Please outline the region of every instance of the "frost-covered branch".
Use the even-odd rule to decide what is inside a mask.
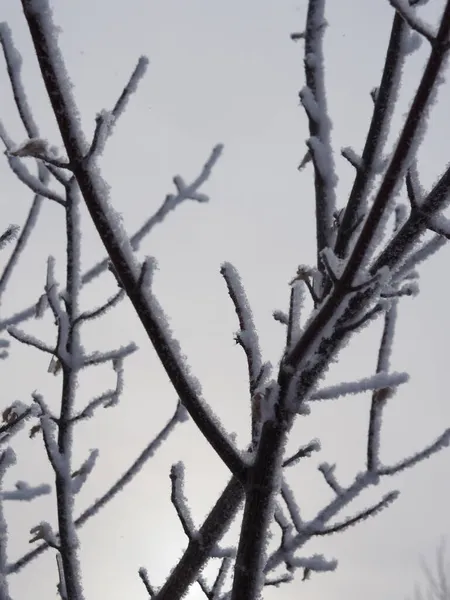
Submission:
[[[140,567],[138,573],[140,578],[144,585],[146,590],[149,595],[150,598],[153,598],[156,594],[155,590],[151,584],[149,579],[147,570],[143,567]]]
[[[376,471],[379,465],[379,455],[382,413],[385,405],[388,399],[392,394],[392,386],[384,386],[374,390],[372,395],[368,431],[367,454],[367,467],[368,471]],[[397,304],[395,301],[385,316],[383,331],[378,354],[377,367],[377,374],[389,370],[397,318]]]
[[[312,394],[309,399],[311,401],[335,399],[347,395],[358,394],[370,391],[376,391],[388,388],[393,389],[409,381],[409,375],[406,373],[396,373],[379,372],[374,375],[354,382],[346,382],[332,386],[327,388],[323,388]]]
[[[240,330],[236,335],[236,341],[243,349],[247,359],[249,378],[250,395],[253,397],[257,390],[258,384],[265,383],[260,381],[262,369],[262,362],[261,353],[257,331],[254,323],[253,316],[248,300],[239,275],[235,267],[229,263],[224,263],[221,268],[221,273],[225,281],[238,318]]]
[[[7,555],[8,529],[7,522],[4,513],[2,501],[0,497],[0,597],[5,600],[11,600],[7,578],[8,573],[7,566]],[[0,454],[0,493],[3,493],[3,482],[7,469],[15,463],[15,455],[12,449],[9,447]]]
[[[195,534],[195,528],[186,499],[184,495],[184,464],[181,462],[173,465],[170,472],[171,486],[171,501],[176,511],[184,532],[190,540]]]
[[[305,55],[304,62],[305,68],[306,86],[300,93],[300,98],[308,117],[310,137],[308,141],[308,146],[314,166],[316,217],[317,250],[318,256],[325,247],[332,247],[334,239],[333,217],[336,207],[335,189],[337,181],[330,138],[331,124],[327,108],[325,84],[325,71],[323,53],[323,38],[326,25],[324,10],[326,0],[309,0],[305,34],[304,33]]]
[[[88,520],[94,516],[131,482],[147,462],[175,428],[177,424],[184,422],[186,419],[186,410],[179,404],[174,414],[158,434],[144,449],[130,466],[110,488],[78,517],[74,522],[76,528],[83,526]],[[48,544],[44,543],[8,566],[8,573],[16,573],[48,549]]]
[[[436,36],[435,32],[426,24],[418,18],[413,8],[408,0],[389,0],[390,3],[397,12],[409,26],[413,30],[420,34],[432,44],[435,42]]]
[[[242,458],[206,406],[200,395],[199,385],[186,368],[177,342],[173,339],[164,314],[155,297],[147,291],[143,293],[137,284],[140,270],[130,242],[109,202],[106,185],[91,161],[85,161],[86,143],[81,129],[76,106],[70,89],[66,84],[67,76],[59,48],[48,0],[41,0],[37,10],[33,0],[22,0],[22,4],[49,97],[73,172],[91,217],[123,286],[139,317],[173,386],[195,422],[206,438],[232,472],[244,479],[245,467]],[[187,186],[178,196],[182,199],[195,196],[194,186]],[[219,154],[219,149],[210,165],[205,165],[206,178]]]
[[[379,502],[368,508],[359,512],[355,515],[340,522],[318,530],[313,534],[317,536],[325,536],[344,531],[349,528],[377,514],[381,511],[390,506],[399,496],[399,492],[393,491],[385,495]]]
[[[388,467],[384,466],[379,467],[377,473],[380,475],[393,475],[412,467],[435,454],[450,445],[450,429],[446,429],[434,442],[419,452],[415,453],[410,457],[394,465]]]
[[[123,358],[112,360],[113,368],[116,374],[116,385],[114,389],[107,390],[107,391],[96,397],[88,403],[84,409],[73,417],[73,422],[91,418],[97,408],[101,407],[105,408],[109,408],[114,406],[118,403],[124,388],[124,375]]]
[[[312,453],[320,451],[321,447],[319,440],[313,440],[308,444],[301,447],[298,451],[288,458],[284,460],[283,464],[283,468],[297,464],[301,459],[306,457],[310,457]]]
[[[407,25],[400,16],[396,14],[394,18],[380,85],[376,94],[373,112],[360,163],[360,168],[356,170],[355,178],[351,192],[340,221],[335,247],[336,255],[340,257],[346,256],[357,225],[365,215],[367,208],[369,192],[378,168],[377,164],[385,143],[398,93],[398,84],[399,83],[406,54],[402,52],[402,46],[407,34]]]

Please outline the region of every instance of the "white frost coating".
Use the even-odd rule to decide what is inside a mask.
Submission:
[[[308,86],[304,86],[302,90],[300,91],[299,96],[303,106],[305,109],[309,117],[318,123],[320,116],[320,112],[319,107],[310,88]]]
[[[248,358],[250,375],[252,383],[257,382],[261,372],[262,364],[262,360],[258,336],[249,302],[240,277],[238,272],[234,266],[230,263],[226,262],[221,266],[221,272],[224,277],[229,289],[230,294],[235,305],[235,309],[239,320],[240,330],[237,335],[246,352]]]
[[[59,203],[63,203],[61,196],[48,188],[45,184],[41,182],[39,178],[34,176],[30,172],[21,160],[15,157],[7,157],[12,170],[21,182],[25,184],[28,188],[36,194]]]
[[[418,32],[428,39],[432,39],[436,37],[436,31],[431,28],[430,25],[418,17],[415,9],[410,5],[409,0],[390,0],[390,3],[399,13],[412,29]]]
[[[316,554],[309,558],[293,557],[289,559],[290,563],[297,567],[303,568],[310,571],[321,572],[329,572],[334,571],[337,567],[338,563],[336,559],[331,560],[327,560],[321,555]]]
[[[51,526],[48,522],[43,521],[29,530],[32,536],[29,542],[32,543],[41,540],[45,540],[50,546],[57,547],[58,543],[56,535],[55,535]]]
[[[422,461],[428,459],[442,449],[450,446],[450,429],[447,429],[438,437],[436,441],[431,444],[424,449],[399,462],[392,466],[379,468],[379,473],[382,475],[392,475],[412,467]]]
[[[285,480],[282,483],[281,490],[282,496],[288,510],[290,517],[295,528],[299,533],[303,527],[303,522],[301,518],[300,511],[299,507],[291,488]]]
[[[4,491],[0,492],[0,496],[2,500],[11,501],[30,501],[34,499],[43,495],[48,495],[51,491],[51,487],[46,484],[42,484],[38,486],[31,486],[27,483],[19,480],[16,484],[16,490]]]
[[[47,414],[40,417],[40,422],[44,438],[45,447],[50,461],[54,470],[59,476],[68,478],[70,475],[67,469],[67,462],[64,456],[61,455],[58,448],[55,431],[56,427],[55,423],[51,419]]]
[[[171,472],[172,488],[172,501],[179,517],[182,522],[187,534],[190,536],[194,535],[196,530],[189,505],[184,494],[184,488],[185,468],[184,463],[181,461],[172,466]]]
[[[357,169],[361,169],[363,165],[361,157],[350,147],[345,147],[341,149],[341,153],[344,158],[349,162]]]
[[[304,305],[305,297],[305,284],[301,281],[297,281],[292,284],[291,289],[291,293],[290,308],[288,320],[289,329],[288,334],[289,351],[299,341],[301,334],[301,313]]]
[[[85,483],[88,477],[92,471],[94,467],[99,454],[98,449],[92,449],[88,457],[78,470],[72,474],[72,479],[71,484],[73,494],[77,494]]]
[[[261,399],[260,404],[260,414],[261,424],[267,421],[274,420],[275,418],[275,407],[278,402],[279,394],[279,387],[276,381],[271,381],[266,388],[266,392]]]
[[[353,382],[346,382],[333,386],[319,390],[311,395],[309,400],[326,400],[335,399],[341,396],[364,393],[364,392],[396,387],[409,381],[409,375],[404,372],[400,373],[396,372],[390,374],[386,372],[381,372],[372,376]]]
[[[394,273],[393,279],[396,281],[400,281],[408,277],[418,265],[424,262],[443,247],[447,243],[447,239],[440,235],[436,235],[430,240],[426,242],[417,250],[409,255],[406,259],[398,268]]]
[[[311,136],[308,141],[308,145],[313,153],[315,163],[323,179],[330,185],[334,186],[337,182],[337,176],[335,170],[331,170],[331,167],[334,166],[330,158],[330,153],[326,145],[316,136]]]
[[[334,492],[338,495],[342,494],[343,490],[337,480],[335,474],[336,464],[331,464],[324,462],[319,465],[318,469],[322,474],[326,482]]]
[[[321,252],[321,256],[326,263],[327,263],[331,270],[334,276],[338,279],[340,278],[344,270],[346,261],[337,257],[332,249],[326,246]]]

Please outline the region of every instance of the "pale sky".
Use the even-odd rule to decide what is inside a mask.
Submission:
[[[167,218],[142,245],[142,254],[155,256],[160,264],[154,287],[208,402],[229,431],[236,431],[241,448],[248,442],[248,401],[245,357],[232,340],[238,324],[219,271],[222,261],[234,262],[243,279],[260,333],[265,359],[277,364],[282,346],[284,329],[270,317],[273,310],[287,308],[290,280],[299,264],[314,261],[313,194],[311,170],[296,171],[305,150],[307,122],[296,96],[303,85],[303,44],[293,44],[288,35],[303,28],[307,2],[178,0],[85,0],[54,2],[54,20],[61,28],[60,41],[87,136],[91,136],[97,111],[112,107],[140,54],[150,57],[149,71],[121,119],[101,161],[102,174],[111,186],[111,200],[131,234],[173,189],[172,177],[180,173],[188,182],[196,177],[215,143],[225,143],[224,153],[204,191],[211,197],[207,206],[189,202]],[[229,476],[192,423],[182,424],[134,482],[80,532],[85,598],[146,598],[136,570],[145,565],[155,586],[161,585],[187,543],[170,501],[169,465],[182,458],[186,463],[186,495],[199,526]],[[450,532],[448,471],[450,460],[448,450],[403,475],[388,480],[353,504],[355,513],[393,488],[402,491],[396,503],[381,515],[342,534],[312,542],[303,549],[306,557],[317,552],[340,561],[336,572],[301,581],[264,593],[267,598],[318,600],[404,598],[419,577],[419,555],[432,556],[441,536]],[[403,301],[392,368],[410,373],[412,382],[402,387],[385,412],[381,457],[387,464],[397,461],[434,440],[450,423],[450,408],[447,395],[448,284],[446,278],[449,250],[445,249],[422,269],[420,297]],[[119,406],[78,427],[75,455],[81,462],[90,448],[98,447],[101,454],[90,481],[76,499],[79,512],[116,479],[172,414],[177,399],[131,308],[125,304],[102,321],[87,328],[83,341],[90,350],[110,348],[134,339],[141,350],[125,363],[126,391]],[[353,178],[352,168],[337,153],[345,145],[361,151],[372,108],[369,91],[378,84],[393,13],[387,0],[328,0],[326,46],[328,94],[339,179],[338,202],[343,205]],[[306,518],[313,515],[330,497],[316,466],[321,462],[337,463],[337,476],[347,484],[364,465],[369,397],[357,396],[322,405],[296,424],[291,441],[293,449],[315,437],[322,441],[322,453],[292,470],[290,481]],[[1,309],[1,319],[34,303],[43,290],[47,255],[55,254],[61,274],[64,267],[64,221],[61,206],[47,202],[23,262],[15,274]],[[27,401],[37,389],[56,410],[60,381],[47,373],[48,357],[13,343],[9,361],[2,364],[2,409],[16,399]],[[23,76],[43,137],[61,146],[18,1],[4,0],[0,7],[0,21],[8,21],[24,61]],[[449,161],[449,83],[443,84],[419,158],[422,185],[427,190]],[[358,379],[373,373],[380,327],[375,325],[347,348],[329,373],[329,381]],[[29,529],[40,520],[55,521],[53,496],[26,505],[7,507],[10,524],[10,561],[29,549]],[[49,551],[11,579],[11,597],[56,598],[54,555]],[[23,434],[14,446],[20,460],[7,481],[53,482],[39,437],[31,441]],[[2,228],[11,222],[23,223],[32,195],[15,178],[4,159],[0,161]],[[408,60],[395,123],[401,123],[428,51],[425,45]],[[1,59],[0,118],[17,144],[24,138]],[[113,383],[109,370],[87,371],[80,386],[80,405]],[[86,268],[103,255],[97,234],[86,217],[82,255]],[[107,275],[84,291],[86,307],[100,302],[115,289],[111,276]],[[52,337],[50,318],[43,323],[26,323],[24,330]],[[436,0],[423,14],[435,23],[444,1]],[[188,598],[203,598],[195,585]]]

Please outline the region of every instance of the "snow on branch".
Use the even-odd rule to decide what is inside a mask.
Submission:
[[[16,340],[23,344],[31,346],[43,352],[48,353],[53,355],[55,352],[55,348],[50,347],[44,342],[33,336],[13,326],[8,328],[8,334]]]
[[[325,536],[344,531],[353,526],[371,517],[376,515],[383,510],[391,505],[399,496],[399,491],[392,491],[385,495],[379,502],[368,508],[359,512],[354,516],[347,518],[340,522],[323,528],[316,531],[314,535],[319,536]]]
[[[391,5],[400,15],[409,26],[412,29],[421,35],[432,44],[436,41],[436,32],[432,30],[432,28],[417,16],[416,12],[410,4],[409,0],[389,0]]]
[[[320,464],[318,468],[324,478],[326,482],[336,495],[339,496],[343,493],[343,489],[338,482],[335,475],[336,464],[331,465],[325,462]]]
[[[325,72],[323,52],[323,39],[326,26],[324,11],[325,1],[319,0],[308,3],[306,26],[304,37],[305,48],[304,53],[304,64],[306,85],[300,94],[300,98],[308,117],[310,138],[308,144],[314,166],[315,188],[317,248],[318,254],[324,247],[333,247],[333,214],[336,208],[336,200],[335,191],[337,180],[330,137],[331,123],[328,113],[325,85]]]
[[[331,560],[327,560],[321,555],[316,554],[311,557],[294,557],[290,558],[291,565],[297,568],[299,567],[304,569],[304,580],[309,578],[311,572],[328,572],[336,570],[338,564],[336,559]]]
[[[0,24],[0,41],[6,64],[11,87],[20,118],[30,138],[38,137],[38,128],[34,119],[32,111],[28,103],[27,96],[22,81],[21,73],[22,63],[22,58],[13,41],[11,30],[5,21]]]
[[[139,473],[147,462],[167,439],[177,425],[186,421],[186,411],[182,405],[178,404],[176,409],[173,415],[167,423],[161,430],[149,443],[128,468],[110,488],[78,517],[73,523],[77,529],[81,527],[90,519],[119,494]],[[23,568],[49,548],[48,543],[43,543],[37,547],[24,555],[8,567],[8,574],[17,573]]]
[[[0,494],[0,499],[8,501],[23,501],[28,502],[34,500],[34,499],[44,495],[48,495],[51,491],[51,487],[47,484],[41,484],[37,486],[30,486],[27,482],[21,481],[17,481],[15,490],[1,491]]]
[[[156,595],[156,592],[150,582],[147,570],[143,567],[142,567],[138,569],[138,574],[145,587],[146,590],[149,595],[150,599]]]
[[[133,250],[138,251],[142,241],[153,229],[157,225],[162,223],[170,212],[175,209],[185,201],[192,198],[183,193],[175,195],[171,194],[167,195],[165,199],[157,211],[150,217],[146,221],[130,238],[130,243]],[[193,194],[198,194],[201,187],[209,178],[215,165],[222,154],[223,148],[221,144],[214,147],[200,173],[190,184],[185,187],[185,190],[190,190]],[[105,258],[83,274],[82,279],[83,285],[90,282],[107,269],[110,262],[109,258]]]
[[[191,512],[184,494],[184,465],[181,461],[171,466],[170,477],[172,485],[171,492],[171,501],[176,511],[184,532],[190,541],[195,535],[195,527],[192,519]]]
[[[310,443],[304,446],[300,447],[298,451],[288,458],[284,460],[283,464],[283,468],[297,464],[301,459],[306,457],[310,457],[313,452],[317,452],[321,450],[321,445],[319,440],[312,440]]]
[[[377,471],[379,475],[393,475],[414,466],[420,462],[429,458],[438,452],[450,445],[450,429],[446,429],[437,439],[437,440],[419,452],[418,452],[394,465],[388,467],[384,466],[380,467]]]
[[[0,236],[0,250],[1,250],[8,244],[14,240],[17,236],[19,232],[20,228],[16,225],[11,225],[7,227],[7,229]]]
[[[236,336],[236,341],[243,349],[247,358],[249,378],[250,392],[252,397],[257,390],[262,370],[262,362],[261,353],[257,331],[254,323],[253,316],[240,276],[235,267],[229,263],[224,263],[220,271],[225,281],[238,318],[240,329]]]
[[[136,343],[132,342],[125,346],[106,352],[96,352],[80,357],[78,366],[84,368],[91,366],[100,365],[111,361],[123,359],[131,355],[138,349]]]
[[[59,194],[51,190],[36,177],[32,175],[23,162],[18,158],[11,154],[7,154],[7,159],[11,169],[21,182],[25,184],[33,193],[53,201],[65,207],[65,201]]]
[[[105,110],[101,111],[96,118],[96,125],[93,138],[88,152],[86,156],[86,161],[93,160],[91,158],[100,156],[104,149],[105,144],[108,138],[112,133],[116,123],[125,110],[131,95],[135,93],[141,80],[145,76],[149,62],[147,57],[141,56],[138,61],[136,66],[131,75],[128,82],[124,88],[114,107],[110,112]]]
[[[404,372],[395,372],[391,373],[381,372],[372,376],[353,382],[347,382],[319,390],[311,395],[309,399],[310,401],[335,399],[342,396],[353,394],[358,394],[370,391],[374,391],[387,388],[394,388],[405,383],[409,380],[409,375]]]
[[[73,494],[77,494],[81,489],[95,466],[95,464],[99,454],[98,449],[92,449],[88,457],[77,470],[72,473],[71,488]]]

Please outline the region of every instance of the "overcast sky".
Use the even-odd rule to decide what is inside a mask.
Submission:
[[[160,267],[154,286],[195,375],[202,381],[205,396],[228,430],[236,432],[242,448],[248,440],[248,403],[245,359],[232,339],[238,324],[218,268],[227,259],[239,269],[252,305],[266,360],[279,361],[283,338],[282,326],[272,320],[271,311],[288,307],[289,283],[298,265],[314,261],[313,192],[310,167],[300,174],[296,169],[304,153],[308,125],[298,102],[298,90],[304,85],[302,44],[293,44],[288,35],[303,28],[307,1],[127,0],[53,2],[55,22],[61,27],[60,43],[73,84],[86,135],[91,136],[97,111],[112,107],[140,54],[150,57],[149,70],[107,146],[100,168],[111,188],[111,200],[131,234],[173,189],[172,176],[179,174],[189,181],[196,177],[215,143],[225,143],[224,153],[204,191],[210,195],[210,204],[186,203],[153,232],[141,251],[157,257]],[[190,422],[177,431],[133,483],[81,531],[81,554],[86,598],[145,598],[145,592],[136,571],[145,565],[155,586],[161,585],[186,543],[170,501],[169,465],[182,458],[187,465],[186,495],[199,525],[227,480],[227,472]],[[355,599],[404,598],[419,577],[419,555],[432,556],[441,536],[450,531],[448,474],[450,459],[448,451],[403,475],[385,482],[355,503],[355,510],[378,500],[387,490],[400,489],[401,497],[387,512],[345,533],[306,546],[305,556],[318,552],[340,561],[335,574],[319,575],[266,594],[267,598]],[[403,301],[392,368],[411,373],[411,381],[390,401],[385,414],[381,456],[387,464],[400,459],[435,439],[450,423],[448,392],[448,249],[422,268],[421,296]],[[90,350],[109,348],[135,339],[141,351],[126,362],[126,391],[119,406],[78,427],[75,450],[80,461],[93,446],[100,448],[100,459],[89,483],[76,500],[80,511],[116,479],[171,415],[177,399],[129,306],[124,306],[87,330],[83,341]],[[372,108],[369,91],[379,83],[393,12],[387,0],[328,0],[326,46],[328,95],[335,149],[348,145],[361,152]],[[330,495],[316,469],[318,462],[337,462],[337,476],[347,484],[364,465],[369,398],[360,396],[317,407],[293,429],[292,449],[316,437],[322,441],[321,455],[293,471],[290,480],[306,517],[313,516]],[[23,262],[15,275],[0,310],[2,319],[36,301],[43,289],[47,255],[54,254],[63,273],[64,217],[60,206],[47,202]],[[47,373],[48,357],[13,344],[10,361],[2,364],[2,408],[18,397],[26,402],[36,388],[56,410],[60,381]],[[23,77],[43,136],[59,147],[61,143],[38,70],[20,3],[7,0],[0,5],[0,21],[7,20],[24,60]],[[449,84],[443,84],[419,158],[422,185],[428,190],[449,160]],[[347,349],[330,371],[329,382],[367,376],[373,372],[380,329],[375,325]],[[53,497],[9,509],[11,561],[28,549],[29,527],[41,520],[55,521]],[[55,558],[48,552],[11,580],[12,597],[54,598]],[[9,222],[22,223],[31,202],[30,194],[10,173],[6,160],[0,160],[2,230]],[[39,439],[22,438],[18,442],[19,463],[9,480],[24,479],[33,484],[52,479]],[[395,123],[401,123],[427,54],[426,45],[408,60]],[[0,118],[17,144],[24,138],[1,60]],[[112,384],[107,369],[83,374],[79,405]],[[86,268],[103,255],[96,232],[86,217],[83,241],[83,261]],[[92,307],[115,289],[110,274],[85,291],[82,302]],[[337,154],[339,206],[344,204],[353,176],[352,168]],[[42,323],[27,323],[26,330],[53,336],[50,319]],[[423,14],[435,23],[444,1],[435,0]],[[188,598],[203,598],[196,586]]]

